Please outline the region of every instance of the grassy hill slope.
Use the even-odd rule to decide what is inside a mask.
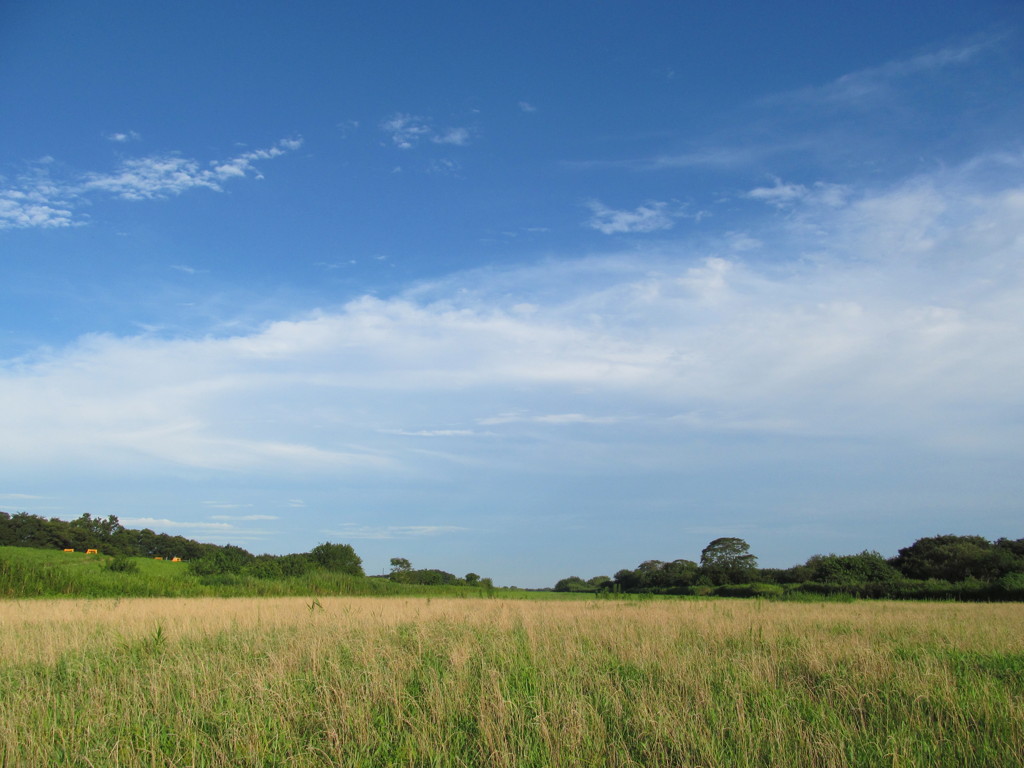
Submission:
[[[0,546],[0,598],[63,597],[195,597],[206,596],[239,597],[249,596],[410,595],[460,597],[483,597],[500,595],[505,598],[543,597],[551,599],[581,599],[568,593],[528,592],[524,590],[400,584],[387,579],[354,576],[317,569],[300,576],[268,579],[245,575],[227,575],[197,576],[191,572],[187,563],[145,558],[125,558],[137,568],[130,571],[110,570],[113,557],[47,549]]]

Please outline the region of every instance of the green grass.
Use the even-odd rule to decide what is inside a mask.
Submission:
[[[0,547],[0,598],[77,597],[205,597],[360,595],[365,596],[406,595],[473,598],[499,595],[508,599],[545,599],[564,600],[593,599],[593,595],[468,587],[410,585],[377,578],[357,577],[318,570],[297,577],[266,579],[243,575],[194,576],[184,562],[159,561],[149,558],[129,558],[138,565],[138,572],[113,572],[105,566],[112,560],[110,556],[21,547]]]
[[[559,602],[484,600],[322,598],[255,600],[0,601],[0,763],[6,766],[438,766],[602,766],[724,768],[868,766],[1010,768],[1024,764],[1024,616],[1012,605],[886,603],[804,604],[734,601]]]

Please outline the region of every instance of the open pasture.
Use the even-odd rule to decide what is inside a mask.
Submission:
[[[1024,756],[1024,614],[1019,605],[873,602],[800,604],[729,600],[559,602],[412,598],[202,599],[0,601],[0,761],[5,766],[776,766],[1015,766]]]

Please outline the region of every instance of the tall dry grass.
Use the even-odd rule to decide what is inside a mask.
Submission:
[[[1017,605],[889,603],[801,604],[749,601],[569,602],[376,598],[299,599],[94,600],[0,602],[0,753],[4,765],[159,766],[1008,766],[1021,765],[1024,752],[1024,614]]]

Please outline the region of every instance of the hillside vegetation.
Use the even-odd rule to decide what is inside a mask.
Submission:
[[[571,599],[589,598],[593,596],[529,591],[485,585],[472,587],[440,584],[418,584],[337,572],[315,567],[295,576],[261,577],[250,573],[202,574],[189,567],[189,563],[145,558],[129,558],[20,547],[0,547],[0,598],[87,597],[270,597],[344,595],[355,596],[423,596]]]
[[[365,578],[361,559],[350,545],[323,541],[307,553],[255,555],[238,546],[212,544],[122,526],[115,516],[100,518],[85,514],[71,521],[0,511],[0,596],[243,596],[424,594],[493,595],[493,580],[470,572],[461,577],[436,568],[414,569],[407,558],[393,557],[388,577]],[[729,536],[713,540],[701,551],[700,562],[685,559],[644,561],[638,567],[584,580],[574,575],[558,581],[552,591],[564,596],[593,594],[605,597],[628,595],[755,597],[791,600],[873,598],[984,601],[1024,601],[1024,539],[997,539],[947,534],[919,539],[890,559],[870,550],[853,555],[814,555],[802,564],[785,569],[761,568],[745,540]],[[83,554],[93,548],[98,555]],[[25,549],[45,554],[26,554]]]

